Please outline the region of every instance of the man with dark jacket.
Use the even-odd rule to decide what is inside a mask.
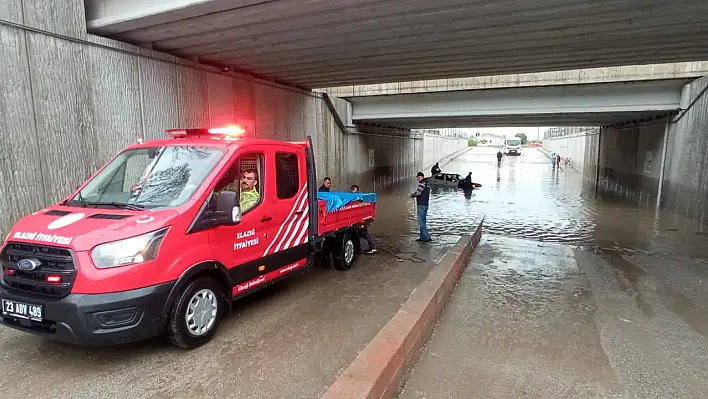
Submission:
[[[441,170],[439,166],[439,163],[436,163],[431,169],[431,175],[433,175],[433,176],[439,173],[441,173]]]
[[[428,242],[432,241],[429,233],[427,229],[427,213],[429,204],[430,188],[427,180],[422,172],[418,172],[417,175],[418,184],[415,192],[411,194],[411,197],[416,199],[417,209],[417,219],[419,226],[420,234],[420,238],[415,241]]]
[[[330,192],[331,183],[331,179],[330,177],[326,177],[323,179],[323,183],[322,186],[319,187],[318,191],[321,192]]]

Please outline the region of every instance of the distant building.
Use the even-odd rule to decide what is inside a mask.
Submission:
[[[484,133],[474,138],[479,144],[482,140],[487,142],[482,145],[499,146],[504,145],[504,138],[502,135],[498,135],[489,133]]]

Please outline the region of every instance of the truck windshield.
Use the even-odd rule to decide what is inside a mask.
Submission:
[[[507,145],[510,146],[519,146],[521,142],[520,139],[509,139],[511,140],[507,140]]]
[[[127,150],[121,153],[90,181],[86,185],[70,202],[72,206],[105,206],[138,210],[176,207],[186,202],[203,182],[223,156],[223,150],[218,148],[191,146],[163,146]]]

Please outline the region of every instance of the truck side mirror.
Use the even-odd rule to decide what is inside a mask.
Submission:
[[[232,191],[223,191],[219,193],[217,200],[215,213],[215,218],[218,224],[228,226],[238,224],[241,220],[241,213],[240,211],[238,197],[236,193]]]

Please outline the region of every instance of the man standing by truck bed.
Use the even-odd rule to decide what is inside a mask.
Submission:
[[[330,192],[331,182],[331,178],[329,177],[325,177],[323,180],[323,184],[319,187],[318,191],[321,192]]]
[[[368,254],[373,254],[379,252],[376,248],[375,243],[372,236],[368,231],[368,226],[364,226],[359,229],[360,236],[364,238],[367,242],[369,247],[368,251],[365,252]],[[351,186],[351,193],[359,193],[360,190],[358,185],[355,184]]]
[[[415,241],[428,242],[432,241],[426,225],[427,223],[427,214],[429,203],[430,187],[427,180],[422,172],[418,172],[417,175],[418,185],[416,191],[410,195],[411,197],[416,198],[417,210],[417,220],[419,225],[420,237]]]

